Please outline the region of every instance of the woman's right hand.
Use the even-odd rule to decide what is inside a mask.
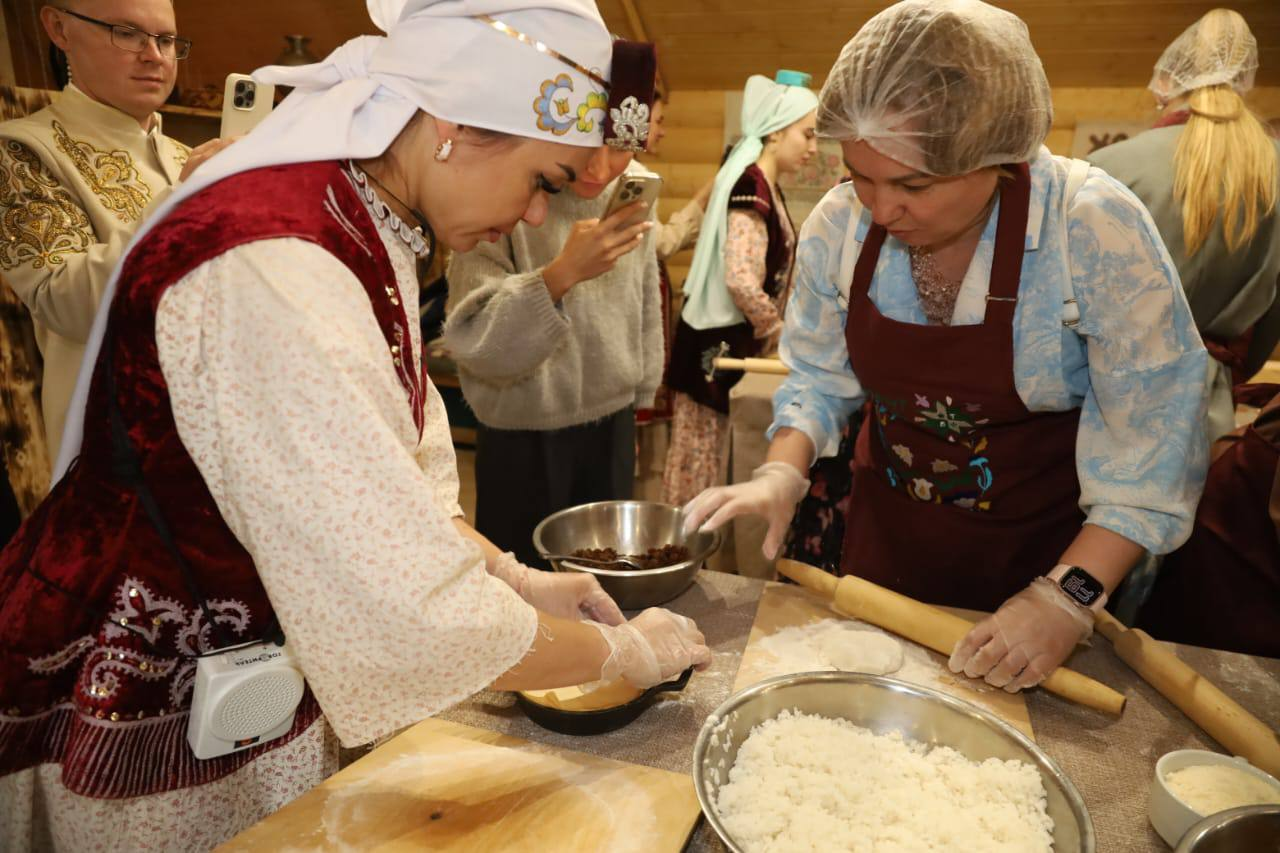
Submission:
[[[543,269],[543,279],[553,300],[558,303],[570,289],[576,285],[612,270],[618,259],[639,246],[653,223],[647,220],[636,222],[634,218],[644,210],[644,202],[637,202],[622,208],[603,220],[591,219],[576,222],[559,255]]]
[[[610,653],[601,671],[600,680],[605,682],[623,679],[637,688],[645,689],[672,679],[689,667],[704,669],[711,663],[711,654],[704,637],[692,620],[662,608],[649,608],[623,625],[612,626],[590,623],[599,630],[609,646]]]
[[[785,462],[771,461],[754,470],[751,480],[743,483],[706,489],[683,508],[685,536],[697,530],[714,530],[733,518],[742,515],[758,515],[768,520],[768,529],[762,548],[765,558],[771,560],[776,557],[797,505],[808,491],[810,483],[795,467]]]

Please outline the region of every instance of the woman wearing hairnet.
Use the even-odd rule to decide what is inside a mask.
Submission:
[[[527,568],[469,528],[458,505],[458,477],[442,400],[422,367],[415,268],[435,237],[458,252],[546,216],[548,196],[599,165],[614,61],[613,41],[590,0],[368,0],[372,19],[385,36],[359,36],[312,66],[260,69],[257,78],[294,87],[280,107],[248,136],[205,164],[147,220],[108,286],[70,416],[60,479],[0,557],[0,850],[208,850],[318,783],[336,767],[337,741],[361,745],[434,714],[483,688],[524,689],[620,678],[647,687],[711,656],[692,621],[655,607],[627,622],[604,590]],[[276,719],[284,733],[244,728],[234,709],[212,720],[196,711],[209,668],[228,648],[277,642],[280,628],[307,687],[294,680],[296,707]],[[613,117],[613,136],[641,131]],[[578,107],[566,117],[554,104],[565,99]]]
[[[1129,191],[1100,171],[1050,155],[1041,145],[1052,122],[1048,83],[1020,18],[975,0],[907,0],[873,17],[845,47],[820,94],[819,133],[839,140],[853,180],[830,191],[802,228],[794,289],[780,351],[791,372],[775,397],[769,457],[748,483],[706,491],[688,505],[688,527],[715,527],[744,512],[768,517],[767,556],[775,554],[814,457],[834,454],[842,425],[865,403],[868,413],[857,442],[841,569],[927,602],[995,611],[956,646],[951,667],[1013,692],[1041,681],[1090,633],[1093,614],[1145,550],[1164,554],[1186,538],[1205,471],[1204,407],[1207,361],[1172,264],[1149,215]]]
[[[1252,88],[1258,64],[1258,45],[1243,17],[1229,9],[1213,9],[1181,34],[1159,58],[1149,87],[1166,113],[1154,129],[1093,153],[1089,160],[1129,187],[1148,208],[1175,263],[1195,321],[1214,360],[1209,413],[1209,441],[1235,428],[1232,385],[1243,383],[1258,370],[1280,340],[1280,310],[1267,316],[1274,303],[1280,267],[1280,219],[1274,212],[1280,189],[1280,141],[1271,138],[1262,122],[1245,106],[1242,96]]]

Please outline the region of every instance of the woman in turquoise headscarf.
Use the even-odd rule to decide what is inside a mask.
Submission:
[[[776,350],[794,257],[795,234],[778,181],[782,175],[798,171],[816,152],[815,132],[817,97],[808,88],[809,74],[782,70],[773,81],[759,74],[750,77],[744,90],[741,119],[742,139],[732,148],[717,175],[684,291],[685,301],[672,346],[668,385],[674,393],[672,438],[664,473],[664,501],[681,506],[703,489],[716,484],[727,420],[729,390],[742,376],[739,372],[711,371],[711,360],[720,354],[743,358]]]

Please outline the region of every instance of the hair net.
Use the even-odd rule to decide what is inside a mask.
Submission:
[[[1206,14],[1188,28],[1169,45],[1156,63],[1149,88],[1163,104],[1192,90],[1226,83],[1241,95],[1253,87],[1258,64],[1257,42],[1243,17],[1233,10],[1215,9]]]
[[[988,166],[1031,160],[1046,137],[1052,121],[1052,105],[1048,83],[1023,21],[1013,14],[975,0],[903,0],[871,18],[843,48],[820,94],[818,134],[839,140],[862,139],[883,155],[932,175],[958,175]]]

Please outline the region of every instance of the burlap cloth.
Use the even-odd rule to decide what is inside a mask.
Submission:
[[[1156,759],[1170,750],[1186,748],[1221,748],[1114,656],[1107,641],[1100,637],[1072,658],[1072,667],[1124,692],[1129,700],[1123,716],[1118,720],[1066,702],[1036,689],[1028,694],[1028,708],[1038,743],[1059,765],[1082,793],[1095,825],[1100,853],[1169,850],[1147,822],[1147,797]],[[622,761],[688,773],[694,742],[705,717],[728,697],[754,617],[763,581],[713,572],[702,572],[693,587],[667,606],[696,620],[716,655],[711,669],[694,675],[685,691],[651,707],[634,722],[618,731],[591,737],[564,736],[539,728],[525,717],[509,694],[485,692],[439,716],[444,719]],[[1176,647],[1180,657],[1272,727],[1280,727],[1280,661],[1189,647]],[[689,841],[688,851],[721,851],[726,849],[703,820]]]

